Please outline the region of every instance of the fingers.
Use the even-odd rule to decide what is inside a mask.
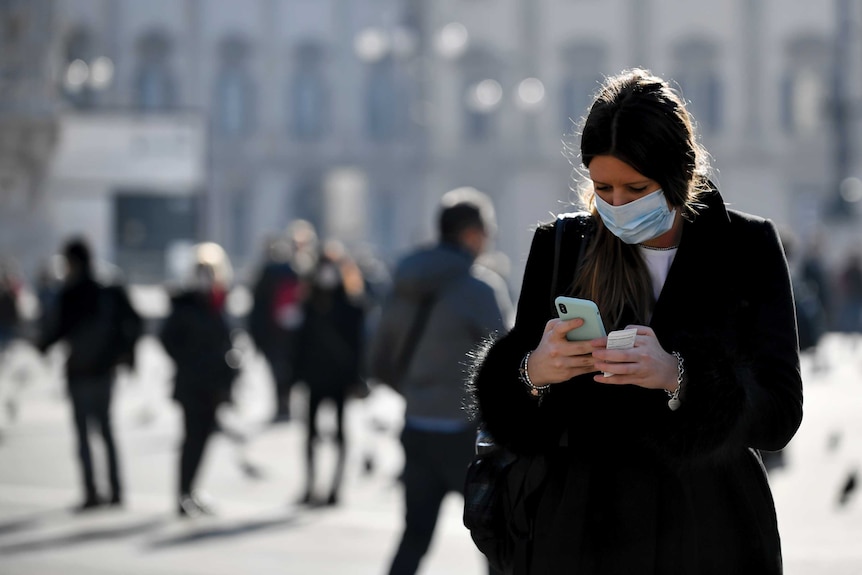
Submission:
[[[544,333],[554,333],[563,337],[569,331],[580,327],[586,322],[581,318],[575,318],[567,320],[563,320],[555,317],[547,322],[545,328]]]
[[[594,364],[594,360],[592,356],[589,352],[577,355],[567,355],[551,352],[546,357],[547,366],[554,371],[563,372],[573,369],[593,368]]]
[[[630,384],[652,389],[665,389],[674,374],[672,367],[674,358],[659,348],[658,352],[652,346],[646,345],[632,350],[602,350],[594,355],[601,354],[601,358],[596,357],[595,365],[598,370],[612,375],[599,375],[594,377],[595,382],[608,384]]]
[[[631,383],[631,376],[634,374],[635,364],[624,363],[604,362],[596,361],[594,365],[598,371],[602,372],[604,378],[609,378],[604,382],[611,383],[623,383],[622,378],[626,378],[624,383]],[[616,376],[616,379],[608,379]]]
[[[544,335],[537,348],[531,352],[529,363],[529,369],[531,380],[538,385],[545,383],[557,383],[568,380],[576,376],[594,372],[591,341],[573,342],[565,339],[566,332],[583,324],[583,319],[564,320],[553,319],[547,323]]]
[[[565,337],[567,332],[582,326],[585,321],[581,318],[566,320],[556,318],[547,322],[541,342],[534,351],[530,361],[530,374],[534,381],[556,383],[568,380],[575,376],[598,372],[594,377],[595,382],[610,384],[631,384],[654,388],[661,383],[656,358],[662,354],[666,354],[659,344],[654,332],[649,326],[631,325],[626,327],[637,329],[635,348],[626,350],[606,350],[607,337],[584,341],[568,341]],[[605,377],[602,372],[612,374]]]
[[[637,324],[630,324],[626,325],[625,329],[630,329],[634,328],[637,329],[637,336],[646,336],[655,337],[655,332],[651,327]]]

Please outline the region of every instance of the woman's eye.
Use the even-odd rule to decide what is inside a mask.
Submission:
[[[630,188],[633,192],[638,193],[640,193],[646,190],[647,188],[647,186],[643,186],[641,187],[632,187]]]

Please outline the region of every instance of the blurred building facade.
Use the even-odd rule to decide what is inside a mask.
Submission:
[[[242,276],[256,265],[265,238],[299,216],[313,222],[320,231],[391,261],[408,247],[433,236],[432,210],[443,191],[468,184],[487,191],[495,199],[501,231],[496,247],[511,258],[513,279],[520,276],[533,226],[571,198],[571,167],[562,153],[602,76],[639,65],[676,81],[689,101],[705,144],[714,157],[719,188],[733,206],[764,215],[793,228],[803,240],[828,225],[825,254],[840,258],[849,246],[862,242],[857,212],[861,191],[857,111],[862,98],[862,0],[739,0],[720,2],[671,0],[145,0],[1,0],[0,5],[0,236],[2,247],[28,262],[77,229],[92,234],[98,253],[122,266],[133,281],[160,281],[167,272],[167,251],[179,244],[211,239],[226,247]]]

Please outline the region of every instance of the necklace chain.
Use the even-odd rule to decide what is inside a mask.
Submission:
[[[660,251],[668,251],[676,249],[680,246],[679,245],[675,245],[667,247],[660,247],[648,246],[644,244],[639,244],[637,245],[647,250]]]

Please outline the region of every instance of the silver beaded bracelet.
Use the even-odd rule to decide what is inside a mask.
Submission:
[[[519,369],[519,378],[528,388],[530,395],[541,400],[541,397],[550,390],[550,384],[538,386],[534,385],[531,380],[527,368],[528,362],[531,352],[527,352],[521,362]]]
[[[683,378],[685,371],[684,364],[684,360],[680,353],[674,350],[672,354],[677,360],[678,373],[677,376],[677,385],[673,392],[665,390],[669,398],[667,403],[670,410],[675,411],[681,406],[680,394],[683,382]]]

